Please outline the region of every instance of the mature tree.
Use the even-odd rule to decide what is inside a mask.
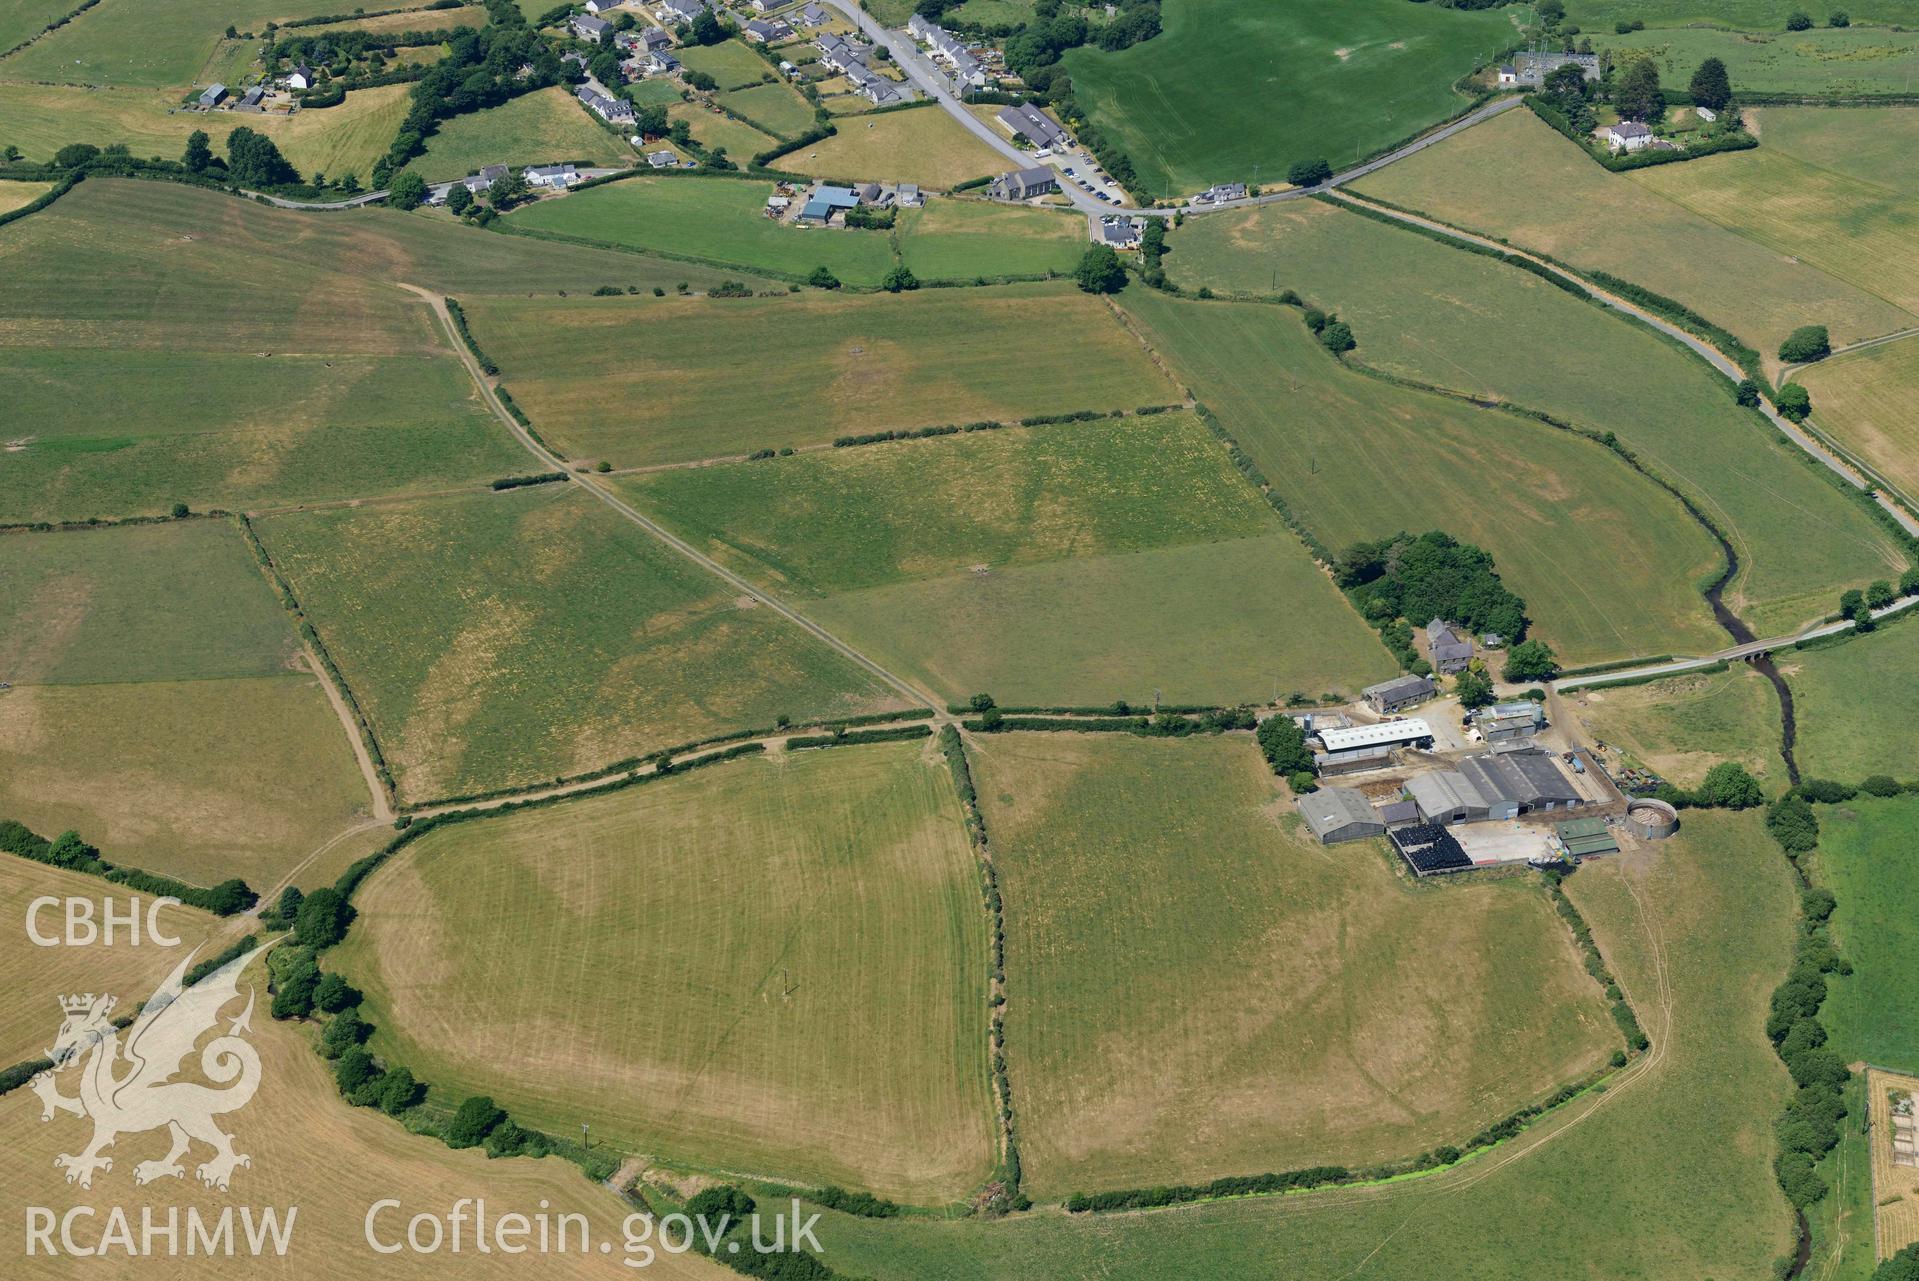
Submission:
[[[1114,249],[1106,245],[1088,245],[1075,269],[1075,280],[1081,290],[1089,293],[1102,294],[1118,293],[1126,284],[1126,273]]]
[[[388,206],[402,210],[409,210],[417,207],[427,199],[427,187],[420,175],[409,171],[402,173],[391,182],[387,199]],[[465,191],[462,186],[455,189]]]
[[[1914,1243],[1903,1248],[1879,1264],[1872,1275],[1871,1281],[1919,1281],[1919,1243]]]
[[[4,148],[0,148],[0,163],[12,164],[21,159],[22,153],[16,144],[7,144]]]
[[[493,1129],[506,1120],[506,1113],[497,1106],[491,1096],[472,1096],[463,1101],[443,1132],[443,1139],[450,1148],[464,1148],[477,1146]]]
[[[1919,566],[1907,568],[1902,574],[1899,583],[1899,591],[1902,596],[1908,596],[1919,595]]]
[[[1828,328],[1823,325],[1806,325],[1797,328],[1782,342],[1778,353],[1781,360],[1790,364],[1810,363],[1824,359],[1831,354]]]
[[[314,1003],[322,1012],[337,1013],[361,1003],[363,995],[336,973],[324,973],[315,986]]]
[[[273,140],[241,125],[227,137],[228,170],[234,181],[243,185],[266,187],[294,184],[300,180],[299,172],[286,161]]]
[[[494,180],[488,188],[488,199],[494,208],[503,210],[509,208],[529,194],[529,188],[522,171],[510,168],[509,172]]]
[[[1894,603],[1896,596],[1893,586],[1887,580],[1875,580],[1866,589],[1865,598],[1868,605],[1875,610],[1885,608]]]
[[[1850,16],[1845,10],[1834,10],[1829,18],[1829,26],[1833,28],[1845,28],[1850,26]]]
[[[304,899],[302,892],[297,887],[289,885],[282,890],[272,911],[272,915],[284,924],[290,927],[296,918],[300,906]]]
[[[54,164],[61,168],[69,169],[81,167],[92,162],[100,156],[100,149],[92,144],[74,143],[62,147],[54,154]]]
[[[342,1094],[351,1095],[365,1085],[377,1079],[381,1072],[369,1054],[362,1046],[353,1046],[344,1051],[335,1064],[336,1081]]]
[[[1640,58],[1633,61],[1615,83],[1613,89],[1613,104],[1623,119],[1653,124],[1664,118],[1665,106],[1657,65],[1651,58]]]
[[[388,1071],[382,1079],[378,1096],[378,1106],[390,1116],[397,1116],[418,1103],[425,1092],[423,1087],[416,1081],[410,1070],[404,1067],[397,1067]]]
[[[1548,26],[1554,26],[1563,20],[1565,13],[1565,7],[1562,0],[1541,0],[1535,7],[1535,12],[1541,21]]]
[[[1330,165],[1326,159],[1322,157],[1296,161],[1288,169],[1288,181],[1295,187],[1309,187],[1316,186],[1330,179],[1333,173]]]
[[[298,941],[307,948],[322,949],[332,946],[345,937],[348,926],[356,915],[356,910],[339,891],[331,887],[323,887],[308,895],[300,906],[295,928]]]
[[[882,280],[882,288],[895,293],[919,289],[920,282],[911,270],[902,264],[892,268]]]
[[[1786,30],[1795,32],[1809,29],[1812,25],[1812,21],[1809,15],[1802,11],[1794,11],[1788,17],[1785,24]]]
[[[1780,413],[1792,421],[1801,421],[1809,415],[1812,407],[1809,393],[1803,385],[1796,383],[1789,383],[1779,389],[1776,398],[1776,403]]]
[[[1256,741],[1276,775],[1290,777],[1302,771],[1310,775],[1313,767],[1313,752],[1306,747],[1306,736],[1304,730],[1289,714],[1276,714],[1261,721],[1255,733]]]
[[[1480,665],[1476,664],[1459,672],[1455,679],[1455,691],[1462,707],[1471,710],[1491,705],[1495,700],[1493,683],[1490,677]]]
[[[691,26],[691,36],[694,42],[700,45],[715,45],[727,39],[730,33],[727,28],[713,11],[709,9],[701,12],[694,20]]]
[[[59,834],[50,844],[45,861],[59,867],[70,869],[85,869],[98,860],[98,850],[83,839],[76,831],[68,830]]]
[[[1871,609],[1864,594],[1855,588],[1842,593],[1840,604],[1840,612],[1843,617],[1853,622],[1855,631],[1863,633],[1873,630],[1876,625]]]
[[[293,956],[285,965],[275,981],[275,990],[270,1012],[274,1019],[300,1018],[310,1014],[313,1008],[314,996],[320,977],[320,971],[310,955],[303,952]]]
[[[1542,681],[1551,679],[1557,670],[1555,657],[1551,649],[1544,642],[1535,639],[1522,642],[1509,650],[1503,672],[1504,678],[1510,682]]]
[[[815,268],[805,283],[816,288],[827,289],[837,289],[841,287],[841,282],[828,267],[822,265]]]
[[[462,183],[455,183],[448,191],[446,201],[447,208],[457,215],[464,214],[474,203],[473,193]]]
[[[348,1049],[361,1044],[372,1034],[372,1026],[364,1021],[355,1009],[348,1007],[328,1021],[321,1038],[320,1049],[323,1056],[330,1059],[336,1059]]]
[[[1738,404],[1748,407],[1755,407],[1759,405],[1761,397],[1760,385],[1752,378],[1743,378],[1736,385],[1734,391],[1735,398]]]
[[[1319,332],[1319,338],[1322,344],[1334,353],[1342,353],[1353,349],[1357,344],[1349,325],[1337,319],[1331,321]]]
[[[183,166],[192,173],[203,173],[213,162],[214,158],[210,145],[209,135],[205,131],[195,130],[188,137],[182,159]]]
[[[644,137],[657,138],[666,135],[672,124],[664,106],[659,104],[650,104],[637,108],[635,115],[634,130]]]
[[[1696,105],[1706,107],[1716,112],[1724,109],[1731,102],[1732,92],[1729,76],[1723,61],[1716,57],[1709,57],[1702,62],[1693,74],[1689,86],[1689,93]]]
[[[1725,761],[1714,765],[1708,771],[1702,784],[1695,794],[1695,799],[1701,806],[1736,810],[1754,807],[1764,803],[1764,794],[1758,782],[1737,762]]]

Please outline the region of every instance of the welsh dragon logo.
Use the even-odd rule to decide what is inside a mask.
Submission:
[[[216,1027],[221,1011],[238,996],[238,979],[248,963],[267,949],[257,949],[222,965],[190,988],[182,980],[194,956],[190,952],[159,987],[125,1031],[125,1043],[110,1017],[116,997],[90,994],[60,997],[64,1020],[47,1055],[54,1065],[29,1082],[43,1104],[43,1123],[62,1111],[93,1120],[93,1138],[80,1153],[55,1157],[68,1182],[90,1189],[95,1172],[112,1170],[112,1159],[101,1154],[121,1136],[166,1128],[171,1146],[164,1158],[139,1162],[133,1169],[136,1182],[143,1185],[164,1177],[185,1177],[180,1159],[195,1140],[213,1147],[213,1157],[196,1168],[197,1177],[208,1186],[226,1191],[234,1168],[251,1165],[249,1157],[235,1151],[233,1138],[215,1125],[214,1117],[240,1109],[252,1099],[262,1078],[258,1053],[241,1035],[249,1030],[255,1000],[250,988],[243,1011],[199,1052],[199,1070],[222,1089],[176,1078],[202,1036]],[[60,1094],[58,1076],[80,1062],[78,1098]]]

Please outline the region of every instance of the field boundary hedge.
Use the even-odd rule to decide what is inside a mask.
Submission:
[[[848,731],[830,734],[797,736],[789,738],[784,742],[787,750],[817,749],[864,743],[874,743],[913,740],[930,737],[933,732],[931,725],[923,724],[881,729]]]
[[[389,807],[400,813],[395,780],[369,719],[351,687],[345,679],[319,633],[306,614],[297,597],[259,538],[250,518],[243,513],[237,513],[232,518],[276,592],[283,608],[294,623],[303,640],[318,659],[323,669],[322,678],[329,679],[352,714],[361,739],[379,779]]]
[[[1532,93],[1523,98],[1527,106],[1540,120],[1575,144],[1593,161],[1609,171],[1616,173],[1668,164],[1685,162],[1727,152],[1754,149],[1759,145],[1756,138],[1742,131],[1732,131],[1718,135],[1697,145],[1670,150],[1649,148],[1620,154],[1602,154],[1599,148],[1577,131],[1563,114]]]
[[[0,227],[45,209],[85,178],[85,173],[82,169],[69,172],[48,191],[27,204],[0,215]],[[90,0],[91,4],[98,0]]]
[[[257,904],[259,895],[240,878],[231,878],[215,887],[204,887],[132,866],[116,864],[102,856],[96,848],[86,845],[72,857],[56,857],[54,851],[56,844],[14,820],[0,818],[0,850],[26,860],[95,877],[155,896],[172,897],[185,904],[221,917],[232,916]]]
[[[988,1040],[1001,1160],[997,1178],[985,1189],[979,1205],[984,1212],[995,1215],[1030,1208],[1031,1203],[1021,1190],[1022,1168],[1018,1144],[1018,1128],[1005,1052],[1004,1010],[1006,998],[1004,907],[991,848],[963,740],[958,730],[950,723],[942,727],[936,743],[949,768],[980,877],[981,893],[990,933],[989,1018]]]

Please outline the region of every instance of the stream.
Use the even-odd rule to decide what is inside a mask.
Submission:
[[[1737,575],[1741,565],[1735,548],[1707,523],[1706,528],[1718,544],[1725,558],[1726,569],[1704,592],[1716,622],[1732,637],[1735,645],[1743,645],[1759,639],[1754,633],[1723,601],[1724,591]],[[1796,758],[1796,714],[1792,692],[1770,655],[1760,655],[1748,660],[1749,664],[1771,683],[1779,701],[1781,712],[1781,734],[1779,750],[1791,784],[1796,785],[1801,781]]]

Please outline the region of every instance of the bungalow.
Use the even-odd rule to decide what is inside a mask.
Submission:
[[[864,67],[868,47],[835,34],[828,34],[820,37],[814,42],[820,53],[819,62],[830,69],[847,74],[854,67]]]
[[[792,28],[784,22],[779,20],[769,21],[758,19],[750,19],[743,25],[742,32],[747,39],[762,44],[770,44],[791,38],[795,34]]]
[[[589,85],[581,85],[576,92],[579,101],[610,123],[629,124],[634,121],[635,115],[632,103],[611,97],[596,90]]]
[[[672,36],[664,29],[656,25],[645,29],[638,37],[639,43],[649,52],[671,47],[672,43]]]
[[[1015,138],[1023,138],[1038,148],[1052,148],[1067,142],[1067,135],[1062,128],[1032,105],[1023,103],[1002,108],[996,115],[996,121]]]
[[[645,159],[650,167],[656,169],[674,168],[679,162],[678,156],[670,150],[660,150],[646,155]]]
[[[531,166],[524,170],[523,177],[530,187],[548,189],[567,189],[584,180],[572,163],[555,165]]]
[[[1057,175],[1052,169],[1043,166],[1012,171],[1001,175],[994,179],[990,187],[991,194],[996,198],[1004,200],[1023,201],[1059,190]]]
[[[798,216],[798,221],[824,224],[830,221],[834,216],[859,205],[859,196],[850,188],[822,184],[809,195]]]
[[[214,83],[199,96],[198,101],[201,106],[210,109],[216,106],[228,97],[228,91],[225,85],[220,83]]]
[[[1224,184],[1217,184],[1192,198],[1195,205],[1210,204],[1217,205],[1246,198],[1248,194],[1247,185],[1242,182]]]
[[[924,197],[917,185],[909,183],[900,183],[896,189],[896,200],[901,207],[921,207],[924,203]]]
[[[596,43],[601,39],[602,35],[612,30],[611,24],[600,18],[591,15],[583,14],[574,16],[569,23],[571,29],[580,39]]]
[[[1430,660],[1435,670],[1441,674],[1451,674],[1464,670],[1471,662],[1474,652],[1471,641],[1451,623],[1435,618],[1427,625],[1427,637],[1431,654]]]
[[[1429,677],[1409,675],[1368,687],[1362,691],[1363,700],[1381,715],[1392,714],[1430,698],[1436,693],[1436,686]]]
[[[1106,216],[1101,218],[1098,239],[1098,243],[1107,245],[1117,250],[1131,250],[1139,247],[1143,233],[1143,220],[1120,216]]]
[[[707,6],[704,0],[660,0],[659,11],[668,16],[671,21],[689,23],[701,13],[706,11]]]
[[[1646,125],[1633,121],[1625,121],[1603,127],[1597,133],[1615,154],[1620,151],[1633,152],[1646,148],[1654,142],[1654,135]]]
[[[830,15],[823,7],[816,3],[808,3],[799,10],[798,18],[802,25],[809,27],[816,27],[824,25],[830,20]]]
[[[917,95],[909,86],[883,78],[861,64],[856,63],[845,70],[845,74],[860,94],[876,105],[884,106],[913,101]]]
[[[316,74],[312,68],[305,64],[298,64],[288,74],[286,78],[286,85],[289,89],[302,90],[311,88],[315,84]]]

